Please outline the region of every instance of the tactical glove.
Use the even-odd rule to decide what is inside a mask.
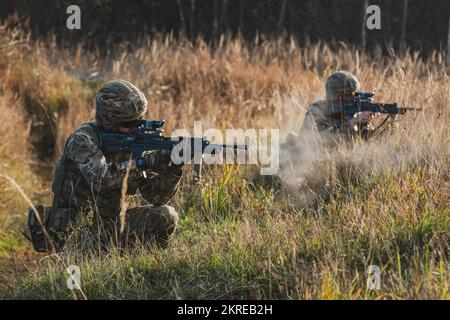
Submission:
[[[358,126],[366,126],[370,125],[371,120],[374,118],[375,114],[372,112],[368,111],[364,111],[355,115],[355,117],[349,120],[350,127],[354,129],[352,130],[358,131]]]
[[[177,174],[181,174],[181,169],[183,166],[183,164],[179,165],[174,165],[171,159],[171,151],[167,150],[154,150],[144,153],[143,157],[145,164],[145,168],[157,173],[164,173],[169,171]]]

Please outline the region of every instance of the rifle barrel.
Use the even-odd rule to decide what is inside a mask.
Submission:
[[[248,145],[244,144],[245,145],[233,144],[223,144],[222,147],[225,148],[242,149],[246,150],[248,149]]]
[[[208,144],[209,147],[213,147],[219,149],[227,149],[225,148],[234,149],[241,149],[248,150],[249,146],[245,144],[241,145],[242,144]]]

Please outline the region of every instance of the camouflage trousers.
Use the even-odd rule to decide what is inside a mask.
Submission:
[[[37,205],[35,210],[30,208],[28,214],[28,225],[30,233],[30,239],[36,251],[40,252],[59,251],[70,248],[83,251],[91,249],[106,249],[110,244],[122,247],[130,247],[150,242],[155,243],[160,247],[166,247],[169,240],[175,231],[178,221],[178,215],[175,209],[169,206],[144,206],[131,208],[126,211],[123,227],[119,217],[115,218],[105,217],[95,213],[91,210],[85,213],[78,214],[70,219],[66,209],[59,209],[51,215],[51,206]],[[39,220],[35,217],[39,213]]]
[[[88,232],[81,235],[79,239],[83,241],[76,246],[80,249],[94,248],[100,244],[100,248],[111,244],[123,247],[134,247],[141,244],[148,243],[154,243],[160,247],[164,248],[175,231],[178,221],[178,215],[175,209],[170,206],[142,206],[128,209],[125,214],[125,222],[122,228],[120,218],[111,219],[99,216],[94,217],[94,221]]]
[[[122,237],[126,244],[137,240],[145,241],[154,240],[160,245],[165,246],[175,230],[178,223],[178,214],[174,208],[170,206],[159,206],[155,207],[151,206],[145,206],[128,209],[126,212],[125,227]]]

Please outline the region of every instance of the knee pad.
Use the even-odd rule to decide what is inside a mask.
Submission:
[[[176,226],[178,222],[178,214],[174,207],[164,205],[164,206],[153,207],[151,211],[153,215],[154,214],[155,214],[159,216],[161,222],[161,226],[166,227]]]

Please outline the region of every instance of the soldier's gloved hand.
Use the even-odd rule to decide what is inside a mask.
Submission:
[[[145,164],[145,169],[148,169],[157,173],[162,173],[170,170],[175,173],[178,173],[181,169],[183,165],[174,165],[171,160],[171,151],[167,150],[154,150],[144,154],[143,157]]]
[[[155,172],[164,172],[168,168],[170,161],[170,151],[166,150],[153,150],[143,154],[144,164],[145,162],[144,169],[148,169]]]
[[[374,112],[369,111],[365,111],[357,114],[356,116],[349,120],[349,123],[351,127],[357,131],[357,126],[361,126],[368,125],[375,115]]]

